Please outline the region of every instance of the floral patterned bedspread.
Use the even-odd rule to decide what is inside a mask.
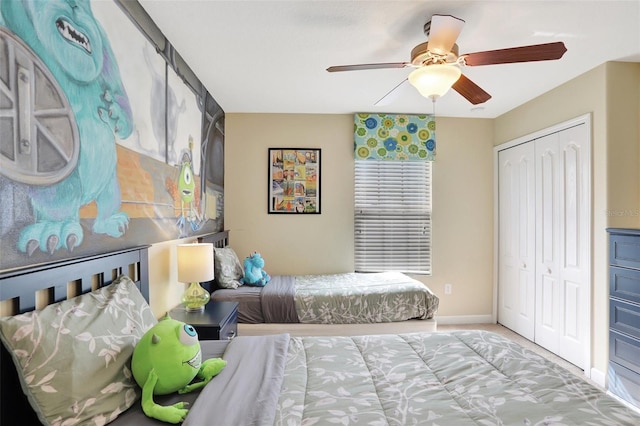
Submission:
[[[432,318],[438,307],[439,299],[426,285],[400,272],[383,272],[379,273],[351,273],[320,275],[307,275],[295,276],[295,305],[300,323],[335,324],[375,323],[401,321],[412,319],[425,319]]]
[[[458,331],[449,333],[442,332],[350,337],[291,337],[283,384],[275,420],[276,425],[324,424],[412,425],[640,425],[640,416],[594,386],[553,363],[497,334],[483,331]]]

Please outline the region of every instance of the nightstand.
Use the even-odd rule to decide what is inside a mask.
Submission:
[[[234,338],[237,334],[238,306],[238,302],[228,302],[210,301],[205,307],[204,312],[187,312],[185,307],[181,305],[173,309],[169,312],[169,316],[174,319],[192,325],[196,330],[200,340],[229,340]]]

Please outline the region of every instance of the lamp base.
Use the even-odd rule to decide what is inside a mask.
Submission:
[[[182,304],[186,307],[187,312],[200,312],[204,311],[204,307],[210,300],[210,295],[208,291],[201,287],[200,282],[192,282],[184,293],[182,297]]]

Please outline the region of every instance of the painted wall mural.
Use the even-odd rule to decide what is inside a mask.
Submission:
[[[0,270],[86,255],[222,230],[224,193],[222,173],[224,150],[224,113],[207,93],[194,93],[116,2],[83,0],[50,0],[43,2],[0,0],[0,64],[0,98]]]

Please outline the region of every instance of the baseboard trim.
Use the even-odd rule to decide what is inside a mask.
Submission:
[[[438,324],[447,325],[475,324],[485,324],[496,323],[493,319],[491,313],[486,315],[474,315],[452,316],[439,316],[439,315],[435,317]]]
[[[606,389],[606,374],[603,372],[595,368],[591,368],[590,371],[590,376],[589,378],[595,383],[605,389]]]

